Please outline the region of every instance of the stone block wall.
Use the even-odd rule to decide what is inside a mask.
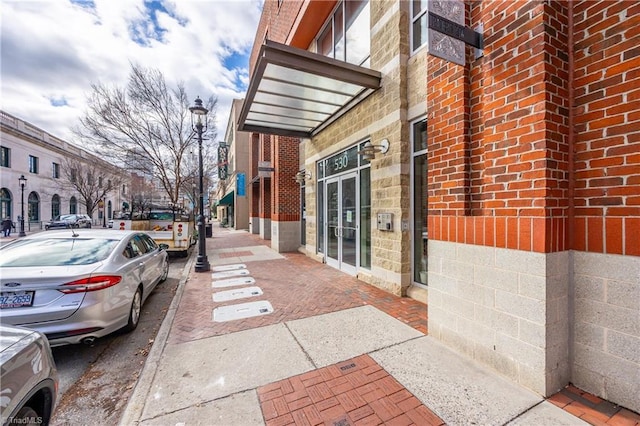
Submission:
[[[548,254],[429,240],[429,333],[472,358],[492,367],[519,383],[543,395],[553,393],[569,381],[568,351],[567,343],[569,332],[567,294],[567,252]],[[546,286],[550,279],[558,285],[552,287]]]
[[[640,257],[581,252],[575,252],[575,333],[574,358],[572,380],[578,386],[636,411],[640,411],[640,320]]]

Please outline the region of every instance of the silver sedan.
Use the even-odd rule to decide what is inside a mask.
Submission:
[[[39,331],[46,335],[52,346],[80,343],[92,343],[96,339],[123,328],[129,332],[138,326],[142,305],[158,283],[167,279],[169,266],[166,245],[159,245],[146,234],[138,231],[104,230],[87,229],[44,232],[24,237],[0,248],[0,321],[4,324],[19,325]]]

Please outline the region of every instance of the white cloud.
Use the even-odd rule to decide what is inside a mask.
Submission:
[[[208,98],[211,94],[218,97],[217,124],[219,138],[224,136],[232,99],[243,97],[248,78],[247,64],[262,6],[262,0],[182,0],[146,3],[141,0],[97,0],[90,2],[55,0],[30,1],[20,0],[1,0],[1,109],[63,139],[73,142],[72,130],[85,108],[85,98],[94,82],[125,87],[131,62],[162,70],[170,87],[183,80],[190,97]],[[243,56],[240,66],[235,58],[228,70],[224,60],[231,55]],[[157,19],[152,21],[146,4],[155,12]]]

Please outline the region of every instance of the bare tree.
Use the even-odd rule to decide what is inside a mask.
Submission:
[[[192,151],[197,151],[198,141],[193,132],[189,107],[193,100],[188,98],[183,83],[178,83],[175,89],[168,88],[163,73],[156,69],[149,69],[132,64],[128,83],[125,88],[96,84],[92,85],[92,91],[88,98],[88,109],[80,121],[80,127],[74,131],[86,142],[93,142],[96,151],[102,156],[132,171],[136,171],[160,183],[166,192],[171,203],[177,204],[184,179],[192,172],[184,158]],[[207,142],[216,139],[215,117],[218,100],[212,96],[206,101],[206,107],[209,111],[208,120]]]
[[[104,202],[108,193],[118,189],[121,185],[123,180],[122,176],[109,168],[96,163],[92,163],[77,161],[68,158],[64,160],[62,185],[68,188],[71,188],[78,192],[82,201],[86,208],[87,213],[92,219],[94,212],[101,202]]]

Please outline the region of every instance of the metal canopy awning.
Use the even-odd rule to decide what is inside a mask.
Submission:
[[[261,48],[255,69],[240,116],[238,130],[297,137],[311,137],[333,122],[347,110],[380,87],[381,76],[379,72],[271,41],[267,40]]]
[[[218,205],[227,205],[232,206],[234,203],[234,191],[231,191],[221,198],[219,202],[218,201]]]

